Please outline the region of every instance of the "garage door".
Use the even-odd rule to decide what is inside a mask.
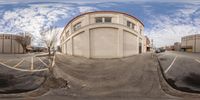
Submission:
[[[138,46],[137,43],[137,37],[131,33],[126,31],[124,31],[124,56],[130,56],[138,53],[137,46]]]
[[[118,33],[117,35],[117,29],[113,28],[94,28],[96,29],[91,29],[90,32],[91,44],[90,42],[91,52],[91,57],[94,58],[113,58],[117,57],[117,50],[118,44],[117,39],[118,41],[117,37]]]

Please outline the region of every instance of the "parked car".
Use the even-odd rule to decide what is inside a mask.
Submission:
[[[161,53],[161,51],[158,47],[155,51],[155,53]]]
[[[162,52],[165,52],[165,49],[164,48],[160,48],[161,53]]]

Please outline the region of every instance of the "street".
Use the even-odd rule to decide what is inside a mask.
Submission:
[[[119,100],[127,100],[131,99],[142,100],[173,100],[182,99],[183,94],[175,94],[171,95],[166,92],[162,87],[161,82],[164,80],[159,77],[161,76],[158,71],[159,64],[155,56],[150,53],[143,53],[145,54],[136,55],[124,58],[116,59],[89,59],[82,57],[76,57],[67,55],[57,54],[55,62],[55,75],[57,78],[61,78],[69,82],[69,88],[63,88],[51,89],[41,96],[31,97],[25,97],[34,100],[53,100],[57,99],[62,100],[70,99],[83,100]],[[191,92],[195,92],[195,93],[200,91],[199,85],[200,80],[199,75],[200,70],[199,69],[200,64],[198,61],[200,56],[197,54],[178,52],[165,52],[155,55],[158,57],[166,79],[171,86],[176,89],[182,91]],[[0,92],[5,93],[11,93],[24,92],[36,89],[40,89],[40,85],[41,86],[45,80],[46,71],[32,70],[28,68],[31,71],[17,70],[1,65],[1,77],[0,75],[1,83]],[[188,96],[183,96],[192,99],[196,99],[199,97],[192,97]],[[20,57],[17,63],[20,63],[24,57]],[[17,65],[16,69],[17,68],[23,68]],[[9,98],[15,100],[16,98]],[[20,100],[25,98],[18,98]],[[31,60],[25,59],[26,60],[30,61]],[[12,64],[15,66],[17,64]]]
[[[163,72],[166,78],[172,87],[177,88],[175,89],[181,90],[187,92],[191,92],[200,93],[200,58],[200,54],[199,53],[195,53],[177,52],[171,52],[173,51],[169,52],[161,53],[157,55],[161,64],[161,66],[163,70]]]
[[[56,61],[57,75],[69,81],[70,89],[60,89],[51,91],[46,95],[42,97],[36,99],[47,100],[52,99],[50,100],[59,99],[64,100],[68,99],[87,100],[92,100],[97,99],[102,100],[112,100],[121,99],[125,100],[129,99],[146,100],[158,100],[163,99],[161,100],[175,99],[175,97],[170,96],[165,93],[161,88],[157,71],[157,67],[158,65],[156,59],[153,59],[150,53],[146,53],[148,54],[137,55],[129,57],[118,59],[89,59],[82,57],[75,57],[64,55],[56,55]]]

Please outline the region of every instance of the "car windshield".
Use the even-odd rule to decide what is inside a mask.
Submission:
[[[26,100],[38,99],[45,100],[81,100],[85,99],[90,100],[130,100],[134,99],[139,100],[155,100],[198,99],[200,98],[200,16],[200,0],[0,0],[0,99],[14,99],[16,98]]]

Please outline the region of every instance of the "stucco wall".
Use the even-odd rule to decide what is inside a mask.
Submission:
[[[136,54],[140,53],[139,52],[139,41],[141,42],[142,46],[146,46],[145,45],[143,41],[145,38],[143,35],[143,30],[144,26],[143,25],[140,21],[135,18],[128,15],[122,13],[110,12],[101,12],[99,13],[91,13],[82,15],[77,17],[71,21],[67,25],[64,29],[62,33],[60,38],[61,40],[62,52],[67,54],[70,55],[83,56],[89,58],[119,58]],[[95,18],[97,18],[98,17],[102,17],[103,21],[99,23],[96,23]],[[133,24],[135,24],[135,28],[133,28],[129,26],[127,26],[127,21],[129,21]],[[111,22],[105,22],[105,17],[112,17]],[[78,29],[74,30],[74,25],[77,25],[78,22],[80,26]],[[145,52],[145,47],[142,47],[142,52]],[[140,33],[140,29],[142,29],[142,33]]]
[[[198,40],[197,38],[196,45],[196,52],[200,52],[200,37]]]
[[[9,39],[5,39],[4,42],[4,53],[10,53],[11,51],[11,40]]]
[[[75,55],[84,56],[85,48],[84,48],[86,44],[86,40],[84,38],[85,35],[84,32],[82,32],[77,35],[73,37],[73,54]]]
[[[72,50],[72,42],[73,41],[69,40],[66,42],[67,46],[67,52],[66,53],[70,55],[73,55],[71,54]]]
[[[191,35],[183,37],[182,38],[181,45],[182,49],[185,49],[185,47],[189,47],[185,50],[191,52],[200,52],[200,34],[195,34],[197,35]],[[196,45],[195,43],[196,41]]]
[[[1,53],[3,48],[2,47],[3,40],[0,39],[0,53]]]
[[[8,39],[4,38],[4,39],[2,38],[4,37],[0,38],[0,53],[23,53],[23,49],[21,45],[22,44],[19,44],[16,40],[11,38],[11,35],[7,35],[9,34],[5,35],[6,36],[10,36],[10,38]],[[4,36],[2,35],[0,35],[2,36]]]

